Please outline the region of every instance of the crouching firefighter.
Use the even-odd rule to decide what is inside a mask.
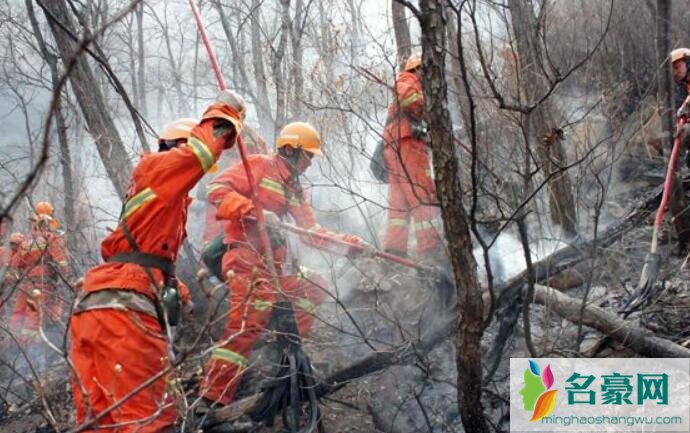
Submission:
[[[292,323],[294,331],[304,336],[314,321],[315,310],[324,298],[326,284],[324,280],[292,261],[288,263],[286,243],[274,230],[269,230],[272,252],[263,251],[254,211],[259,207],[279,218],[290,217],[300,227],[357,245],[364,245],[358,236],[334,234],[318,225],[313,211],[300,185],[299,176],[307,170],[314,156],[322,155],[320,135],[309,123],[295,122],[284,126],[277,139],[277,153],[272,155],[250,155],[248,161],[254,180],[254,186],[250,185],[242,164],[234,165],[222,173],[208,185],[209,201],[217,206],[217,218],[226,221],[224,242],[227,248],[222,260],[222,272],[234,271],[234,275],[227,279],[230,296],[230,313],[223,340],[225,344],[213,350],[206,369],[206,376],[200,387],[200,392],[209,405],[226,405],[232,402],[254,345],[262,334],[273,314],[292,309],[288,314],[296,319]],[[356,254],[351,248],[330,243],[322,237],[304,236],[300,239],[311,246],[346,255]],[[273,254],[277,277],[271,275],[266,256]],[[256,203],[250,198],[252,189],[256,192]]]
[[[180,247],[186,235],[185,224],[190,200],[188,193],[217,160],[223,150],[233,146],[241,130],[245,111],[244,99],[232,92],[223,90],[214,103],[208,107],[198,124],[185,118],[175,122],[160,136],[158,153],[145,154],[134,170],[127,200],[123,207],[118,226],[101,244],[101,253],[105,263],[87,271],[71,320],[71,359],[75,368],[72,386],[78,424],[92,423],[86,431],[102,431],[115,424],[117,432],[168,432],[176,421],[176,412],[172,395],[166,384],[171,363],[165,329],[175,324],[180,306],[178,298],[189,299],[189,292],[176,280],[174,265]],[[105,408],[119,402],[119,406],[106,413]]]

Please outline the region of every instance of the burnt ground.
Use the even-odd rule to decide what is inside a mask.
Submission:
[[[449,314],[439,303],[437,293],[429,281],[406,269],[366,261],[349,271],[346,280],[352,284],[342,292],[342,305],[328,301],[318,310],[319,319],[305,345],[318,374],[324,377],[375,351],[387,351],[414,340]],[[355,380],[340,390],[322,399],[323,420],[328,432],[370,433],[375,432],[463,432],[456,405],[455,345],[447,338],[428,354],[414,358],[408,364],[392,366]],[[587,292],[588,304],[606,307],[613,314],[636,285],[651,237],[651,226],[647,225],[630,231],[619,241],[607,248],[594,260],[585,260],[576,269],[583,278],[574,287],[563,290],[571,297],[582,298]],[[49,413],[57,426],[69,426],[73,420],[71,397],[66,364],[58,362],[52,365],[41,375],[44,399],[36,397],[36,381],[22,384],[15,380],[12,387],[13,395],[3,388],[4,401],[0,415],[0,432],[52,431]],[[654,304],[628,318],[659,336],[690,347],[690,266],[682,266],[686,256],[677,254],[672,231],[668,230],[660,249],[664,260],[659,276],[659,295]],[[576,350],[587,356],[606,357],[628,357],[637,355],[624,347],[607,341],[600,332],[583,327],[579,346],[573,343],[578,340],[578,327],[542,306],[532,305],[532,335],[538,351],[544,356],[571,356]],[[490,421],[498,430],[508,430],[508,362],[510,358],[528,356],[524,343],[524,333],[519,322],[509,340],[496,373],[486,385],[484,405]],[[639,194],[623,193],[616,198],[616,206],[611,206],[608,218],[618,219]],[[497,331],[495,323],[486,329],[484,349],[489,354]],[[187,377],[194,377],[200,365],[196,362],[185,367]],[[7,372],[5,367],[3,383],[7,383]],[[280,431],[276,428],[262,431]]]

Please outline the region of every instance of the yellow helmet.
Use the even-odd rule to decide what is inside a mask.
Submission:
[[[285,126],[280,132],[276,142],[277,149],[287,146],[297,149],[301,149],[312,154],[322,156],[321,145],[321,139],[319,133],[311,124],[304,122],[292,122]]]
[[[421,53],[415,53],[409,56],[405,64],[405,71],[409,72],[421,66],[422,60],[422,58]]]
[[[671,57],[671,62],[673,63],[679,60],[687,58],[690,58],[690,49],[684,48],[677,48],[672,51],[670,55]]]
[[[38,215],[45,215],[52,216],[54,209],[51,203],[46,201],[42,201],[42,202],[37,203],[35,207],[35,213]]]
[[[192,129],[198,124],[198,120],[191,118],[180,118],[167,125],[159,136],[159,141],[173,141],[187,139],[191,136]]]

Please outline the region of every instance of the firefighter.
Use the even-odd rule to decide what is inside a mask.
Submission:
[[[674,94],[674,105],[676,110],[678,110],[688,96],[688,86],[690,86],[690,81],[688,76],[690,60],[690,49],[684,48],[677,48],[670,53],[672,65],[672,75],[676,88]]]
[[[33,349],[40,343],[40,327],[45,325],[48,331],[56,330],[63,312],[63,300],[58,292],[60,279],[68,279],[69,271],[67,259],[61,235],[55,233],[56,221],[52,216],[53,208],[49,202],[39,202],[34,209],[35,213],[32,217],[31,234],[19,244],[10,264],[18,285],[18,292],[13,312],[10,321],[10,326],[19,336],[20,342]]]
[[[232,401],[241,375],[254,345],[269,321],[274,303],[284,300],[291,300],[300,335],[305,335],[314,320],[314,311],[324,298],[326,283],[321,278],[295,263],[286,261],[287,253],[286,242],[276,231],[270,231],[272,253],[265,251],[260,241],[255,215],[255,207],[250,195],[251,188],[243,166],[240,162],[226,170],[208,185],[209,199],[217,208],[217,218],[226,221],[224,242],[227,249],[222,261],[222,272],[234,271],[234,275],[228,279],[230,294],[230,313],[223,340],[228,342],[224,346],[215,348],[207,365],[207,374],[200,387],[201,393],[208,403],[226,405]],[[277,153],[272,155],[253,155],[248,158],[260,207],[275,218],[291,217],[298,226],[323,233],[351,243],[362,244],[363,240],[353,235],[336,235],[318,225],[313,211],[300,184],[299,176],[310,166],[313,157],[322,155],[320,135],[309,123],[295,122],[284,126],[277,139]],[[310,245],[340,254],[355,253],[316,238],[302,237],[303,241]],[[266,254],[274,255],[279,287],[275,286],[266,261]]]
[[[673,97],[677,120],[681,116],[690,116],[690,108],[686,102],[690,89],[690,49],[684,48],[678,48],[673,50],[670,54],[672,66],[672,75],[675,85]],[[685,163],[690,168],[690,125],[686,124],[682,130],[682,149],[686,149],[685,158]]]
[[[388,220],[383,242],[385,251],[404,257],[408,256],[408,242],[410,223],[416,236],[416,250],[419,257],[433,256],[440,251],[441,243],[438,228],[434,224],[434,220],[439,214],[434,183],[431,174],[430,162],[426,140],[426,116],[421,81],[421,54],[414,54],[406,61],[405,71],[398,74],[395,85],[395,101],[390,105],[383,137],[384,145],[383,155],[388,174],[390,186],[388,202]]]
[[[93,268],[86,273],[71,319],[71,358],[74,365],[73,393],[79,425],[96,419],[89,431],[101,431],[105,425],[118,424],[117,432],[167,432],[176,422],[176,410],[172,401],[172,390],[167,388],[166,382],[171,384],[169,350],[165,329],[177,323],[180,303],[189,300],[189,290],[176,280],[174,265],[179,249],[186,235],[185,225],[190,198],[188,193],[218,159],[222,151],[233,146],[242,128],[245,110],[244,98],[228,90],[221,92],[215,102],[208,107],[197,125],[185,118],[175,122],[161,134],[158,153],[146,153],[134,169],[126,202],[123,206],[118,227],[101,242],[101,254],[105,263]],[[123,402],[118,408],[108,412],[103,411],[115,402]]]

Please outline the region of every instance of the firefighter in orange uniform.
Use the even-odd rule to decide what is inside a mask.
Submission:
[[[255,208],[250,196],[250,187],[243,165],[239,163],[225,171],[208,185],[209,200],[218,207],[217,218],[226,221],[224,242],[227,248],[222,261],[223,272],[235,271],[229,282],[231,311],[224,337],[229,343],[213,350],[207,368],[207,375],[200,388],[203,397],[208,401],[226,405],[232,401],[242,372],[254,345],[269,321],[274,303],[280,300],[280,292],[292,303],[300,335],[304,335],[313,323],[315,310],[324,298],[325,280],[292,263],[286,263],[287,248],[284,239],[275,232],[271,232],[272,248],[279,279],[279,288],[275,287],[265,259],[266,252],[261,245],[257,225],[253,217]],[[321,155],[319,133],[309,123],[295,122],[285,126],[277,139],[278,154],[269,155],[252,155],[248,159],[253,175],[259,203],[262,208],[280,218],[290,216],[299,227],[321,232],[352,243],[361,244],[363,240],[353,235],[337,235],[320,227],[299,183],[299,177],[310,165],[312,156]],[[301,237],[308,244],[340,254],[355,253],[321,239]],[[287,270],[292,264],[293,272]]]
[[[10,265],[14,273],[14,277],[18,283],[18,292],[10,324],[11,329],[19,335],[19,341],[29,347],[39,344],[40,334],[39,328],[43,326],[52,331],[58,326],[63,310],[63,300],[58,292],[60,278],[68,279],[69,270],[62,237],[54,231],[58,224],[52,216],[53,208],[49,202],[39,202],[35,208],[35,213],[33,217],[31,235],[19,245],[17,252],[13,257]],[[43,324],[39,315],[43,314]]]
[[[188,193],[217,160],[223,150],[233,146],[242,127],[245,109],[244,99],[233,92],[224,90],[206,111],[197,125],[190,119],[182,119],[171,126],[160,136],[158,153],[145,154],[133,171],[131,187],[116,230],[105,238],[101,245],[101,253],[105,263],[93,268],[86,274],[71,320],[71,356],[76,372],[73,382],[73,393],[79,425],[101,415],[89,431],[104,431],[106,425],[120,424],[116,431],[145,433],[169,431],[175,423],[176,413],[166,381],[171,361],[168,357],[168,343],[163,326],[174,323],[180,297],[184,303],[190,296],[186,288],[176,280],[174,266],[178,251],[186,235],[185,224],[190,200]],[[101,414],[109,406],[119,401],[150,379],[156,379],[128,398],[117,409]]]
[[[417,242],[417,254],[422,257],[438,252],[441,246],[439,227],[434,226],[433,221],[439,214],[434,182],[431,176],[431,169],[426,140],[426,116],[421,81],[421,54],[414,54],[407,60],[404,71],[398,75],[395,85],[396,100],[390,105],[384,135],[384,158],[390,185],[388,204],[388,222],[382,245],[386,251],[404,257],[408,254],[409,227],[412,223]]]

